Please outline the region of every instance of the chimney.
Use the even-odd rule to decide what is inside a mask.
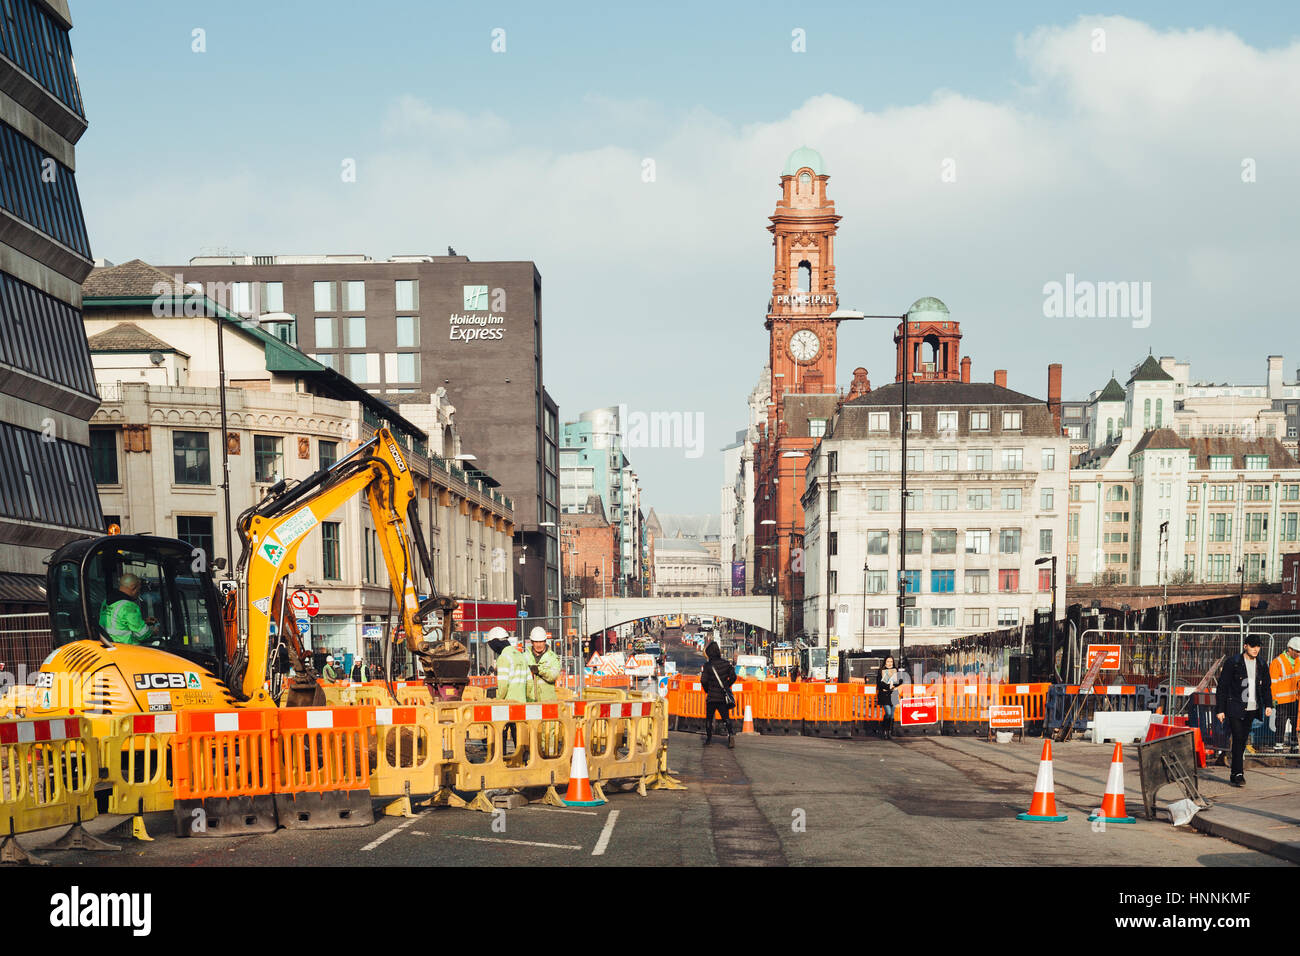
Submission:
[[[995,370],[994,375],[994,384],[999,387],[1003,388],[1007,387],[1007,370]]]
[[[971,361],[969,357],[963,357],[960,362],[961,376],[961,382],[966,383],[970,382]]]
[[[1052,415],[1056,435],[1061,433],[1061,386],[1062,366],[1059,362],[1048,365],[1048,408]]]

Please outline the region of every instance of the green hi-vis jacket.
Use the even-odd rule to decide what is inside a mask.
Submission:
[[[552,650],[548,649],[537,659],[530,649],[523,653],[525,674],[527,678],[526,702],[546,702],[558,700],[556,684],[561,672],[561,664],[557,656]],[[528,668],[532,666],[538,667],[538,676],[534,676]]]
[[[115,643],[135,644],[151,635],[151,628],[144,622],[140,606],[134,601],[126,597],[111,603],[106,602],[101,608],[100,624]]]

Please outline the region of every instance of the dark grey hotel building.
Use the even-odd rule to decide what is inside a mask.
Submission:
[[[4,0],[0,10],[0,398],[0,616],[44,610],[45,561],[54,549],[81,536],[103,532],[103,519],[91,470],[88,421],[99,404],[81,313],[81,284],[93,264],[76,183],[74,145],[88,128],[68,40],[72,25],[66,0]],[[0,636],[12,629],[0,617]]]
[[[261,326],[389,402],[426,430],[417,409],[441,388],[455,409],[455,423],[465,448],[477,458],[468,465],[500,483],[499,491],[512,499],[515,518],[514,591],[522,609],[535,616],[559,615],[558,486],[559,411],[543,385],[541,277],[532,261],[480,262],[455,254],[398,256],[380,261],[361,255],[199,256],[182,266],[160,266],[164,271],[196,284],[236,313],[260,316]]]

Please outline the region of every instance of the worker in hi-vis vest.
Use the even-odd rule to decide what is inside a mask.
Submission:
[[[143,584],[136,575],[126,572],[119,577],[117,590],[108,595],[101,609],[100,625],[114,643],[139,644],[156,634],[157,626],[153,617],[144,620],[138,600]]]
[[[1276,713],[1276,747],[1280,749],[1286,748],[1297,749],[1297,703],[1300,698],[1300,635],[1291,638],[1283,652],[1273,659],[1269,667]],[[1285,745],[1282,738],[1285,732],[1286,736]],[[1287,721],[1291,726],[1287,732]]]

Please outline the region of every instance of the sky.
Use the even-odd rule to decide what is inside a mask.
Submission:
[[[976,382],[1007,368],[1009,388],[1046,398],[1047,364],[1062,362],[1064,398],[1083,399],[1115,373],[1121,380],[1150,352],[1191,362],[1194,380],[1262,383],[1266,354],[1284,354],[1287,382],[1300,367],[1293,275],[1300,253],[1300,7],[1272,2],[1252,11],[1219,2],[1127,3],[1121,13],[1033,0],[977,11],[971,3],[565,5],[314,0],[71,0],[73,49],[90,127],[77,146],[77,180],[95,256],[175,264],[198,254],[443,253],[449,245],[472,260],[533,259],[542,275],[545,381],[567,422],[586,409],[623,404],[630,413],[681,413],[702,428],[674,448],[629,447],[647,511],[716,513],[724,481],[720,451],[747,422],[747,398],[767,359],[766,311],[773,263],[768,226],[788,153],[805,144],[823,154],[840,222],[834,257],[842,307],[898,315],[920,296],[938,296],[960,324]],[[878,386],[893,377],[890,324],[858,321],[840,327],[838,383],[862,365]],[[1087,283],[1135,283],[1144,309],[1100,316],[1052,310],[1049,288]]]

